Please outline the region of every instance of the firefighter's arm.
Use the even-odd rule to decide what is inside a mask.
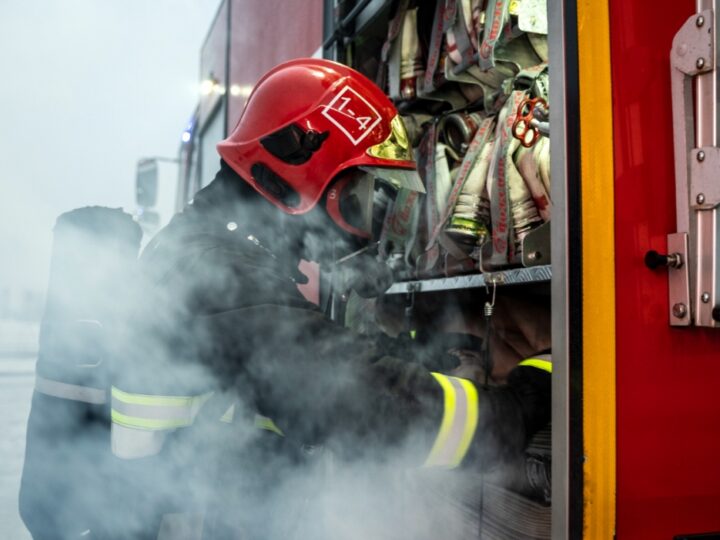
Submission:
[[[433,372],[427,372],[418,366],[413,366],[385,356],[377,362],[375,367],[381,373],[393,394],[404,397],[407,404],[396,411],[400,418],[388,421],[394,423],[394,429],[416,439],[423,448],[417,457],[427,467],[453,468],[465,464],[489,468],[523,449],[531,436],[550,421],[550,386],[551,363],[547,357],[527,359],[519,364],[511,373],[507,385],[500,387],[484,387],[469,380]],[[429,436],[425,440],[417,437],[419,427]]]

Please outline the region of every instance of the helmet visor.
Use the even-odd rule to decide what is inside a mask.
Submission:
[[[421,178],[416,170],[385,167],[369,167],[363,166],[359,168],[369,174],[375,179],[388,185],[397,190],[403,189],[425,193],[424,185]]]
[[[375,186],[375,180],[373,176],[364,173],[356,170],[340,190],[338,196],[339,197],[338,204],[339,213],[343,221],[363,236],[370,237],[372,232],[373,205]]]
[[[359,236],[369,238],[374,241],[378,240],[388,211],[392,206],[399,189],[405,189],[424,192],[421,180],[415,171],[399,169],[369,168],[362,167],[354,171],[350,177],[343,181],[337,193],[336,210],[336,215],[341,226]]]

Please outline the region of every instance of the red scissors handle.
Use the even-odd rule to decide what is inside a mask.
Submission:
[[[543,98],[538,97],[534,98],[525,98],[519,105],[516,114],[516,118],[513,124],[512,129],[513,136],[518,139],[523,146],[527,148],[532,147],[540,136],[539,130],[532,124],[532,120],[535,119],[534,110],[538,106],[547,110],[547,102]]]

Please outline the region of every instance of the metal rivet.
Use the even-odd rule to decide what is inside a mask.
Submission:
[[[700,205],[704,204],[705,200],[705,198],[704,194],[701,193],[697,195],[696,200],[697,204],[701,204]]]
[[[680,319],[684,318],[687,314],[687,307],[682,303],[677,303],[673,305],[672,309],[672,313],[674,317]]]
[[[704,24],[705,20],[703,16],[701,15],[697,17],[696,22],[696,26],[698,27],[702,27]]]
[[[699,69],[703,69],[705,65],[705,59],[701,57],[696,60],[696,68]]]
[[[698,152],[696,158],[698,162],[703,162],[705,158],[705,152],[701,150],[699,151]]]
[[[542,256],[541,252],[537,251],[527,254],[529,255],[527,256],[529,260],[538,260],[542,258]]]
[[[704,292],[701,297],[702,302],[704,303],[708,303],[710,299],[710,294],[706,292]]]

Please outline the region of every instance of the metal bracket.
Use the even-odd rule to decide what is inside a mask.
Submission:
[[[716,147],[705,147],[697,149],[690,150],[690,207],[695,210],[710,210],[719,205],[720,205],[720,148]]]
[[[720,319],[720,275],[718,271],[717,259],[720,252],[720,220],[717,215],[720,204],[720,182],[717,175],[720,170],[720,150],[717,138],[718,93],[717,89],[716,10],[703,8],[714,7],[715,0],[698,0],[699,12],[687,19],[674,38],[670,55],[676,192],[677,233],[668,234],[668,253],[679,253],[684,264],[669,268],[669,318],[671,326],[717,326]]]
[[[691,322],[689,285],[688,278],[687,264],[683,263],[687,261],[688,249],[687,250],[688,243],[687,234],[683,233],[677,233],[668,235],[668,253],[679,254],[682,262],[678,267],[668,267],[669,285],[669,316],[670,324],[674,326],[689,326]]]
[[[528,267],[550,264],[550,226],[550,222],[547,222],[528,233],[522,241],[522,260],[523,266]]]

